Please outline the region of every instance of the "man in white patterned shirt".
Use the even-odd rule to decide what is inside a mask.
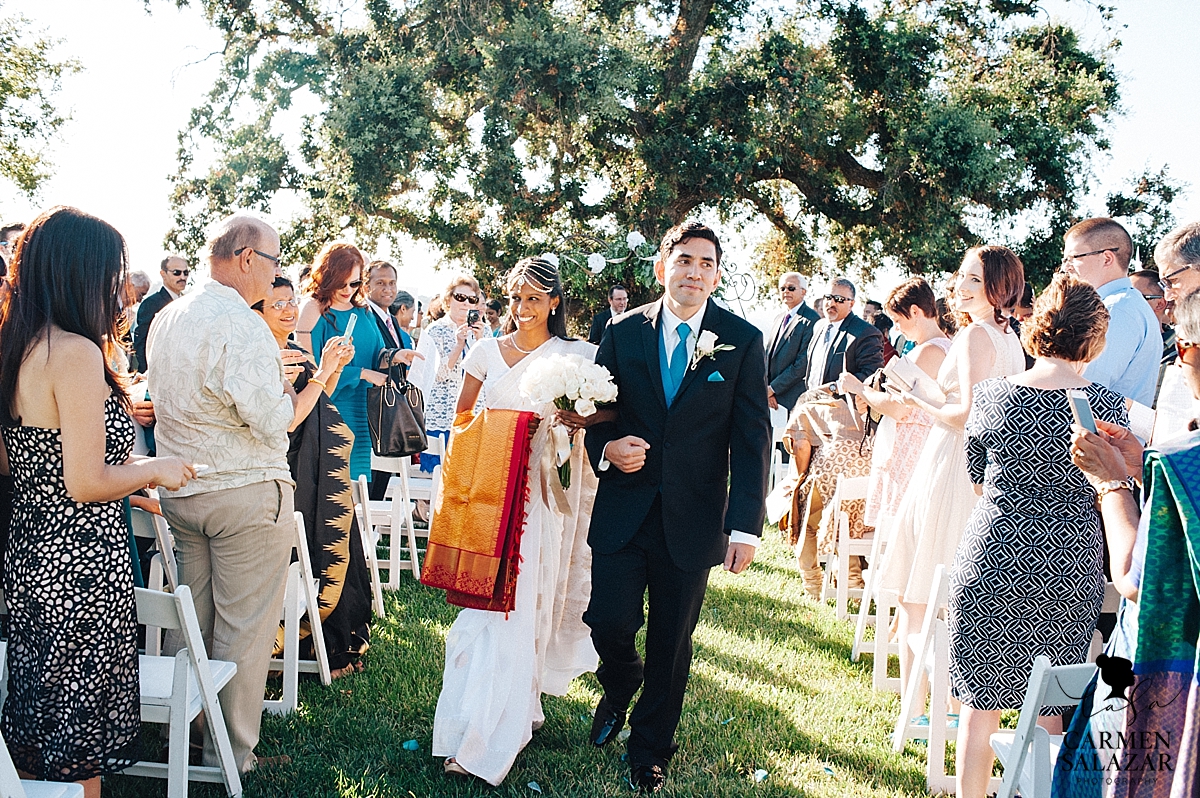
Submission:
[[[258,742],[266,677],[282,606],[286,574],[294,538],[293,485],[287,462],[288,428],[293,417],[295,394],[285,377],[279,350],[264,320],[249,306],[269,296],[281,248],[277,234],[267,223],[246,215],[233,215],[216,224],[205,247],[213,279],[165,307],[154,322],[147,348],[157,365],[148,376],[157,416],[156,440],[160,455],[176,455],[209,467],[183,489],[160,494],[163,513],[174,532],[181,578],[193,593],[200,625],[211,657],[237,663],[237,674],[220,693],[235,758],[242,772],[257,766],[254,748]],[[204,764],[217,765],[215,747],[206,733]]]

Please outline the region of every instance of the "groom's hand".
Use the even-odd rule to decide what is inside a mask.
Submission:
[[[735,574],[742,572],[753,560],[757,549],[751,545],[743,543],[730,543],[727,550],[727,554],[723,566],[725,570]]]
[[[604,457],[619,470],[625,473],[632,473],[641,469],[645,463],[646,451],[651,447],[646,441],[636,436],[625,436],[625,437],[609,442],[605,448]]]

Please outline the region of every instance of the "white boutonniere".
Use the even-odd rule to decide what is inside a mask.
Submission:
[[[705,358],[714,358],[717,352],[734,350],[735,346],[726,344],[718,344],[718,336],[710,330],[704,330],[699,334],[689,368],[694,370],[701,360]]]

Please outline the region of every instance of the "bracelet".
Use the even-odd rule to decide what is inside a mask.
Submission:
[[[1100,483],[1096,488],[1098,498],[1102,498],[1107,494],[1123,490],[1129,491],[1132,496],[1133,490],[1132,478],[1127,478],[1122,480],[1111,480]]]
[[[311,384],[315,384],[319,385],[322,389],[327,390],[327,386],[326,382],[320,380],[315,377],[311,377],[308,381],[310,385]]]

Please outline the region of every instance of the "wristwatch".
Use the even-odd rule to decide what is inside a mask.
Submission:
[[[1103,498],[1106,494],[1122,490],[1129,490],[1132,496],[1135,489],[1135,485],[1134,480],[1130,477],[1120,480],[1111,480],[1103,482],[1096,486],[1098,498]]]

